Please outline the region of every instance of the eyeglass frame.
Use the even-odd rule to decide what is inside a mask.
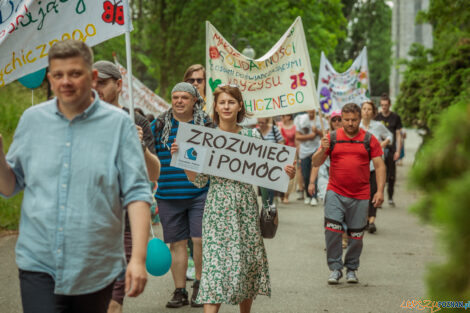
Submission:
[[[195,82],[199,83],[197,84],[202,84],[205,79],[203,78],[188,78],[185,82],[192,84]]]

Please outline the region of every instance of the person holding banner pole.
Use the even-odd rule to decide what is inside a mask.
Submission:
[[[324,136],[321,142],[321,146],[313,156],[313,166],[320,166],[330,157],[330,173],[325,202],[325,217],[324,221],[327,258],[328,266],[331,272],[327,284],[338,284],[342,274],[343,265],[347,268],[346,277],[348,283],[358,283],[356,272],[359,267],[359,260],[362,252],[364,231],[367,221],[370,192],[369,178],[370,174],[369,164],[371,159],[376,170],[377,186],[377,191],[374,195],[372,202],[377,207],[382,203],[384,198],[383,194],[385,182],[385,165],[382,159],[383,153],[379,142],[374,136],[359,127],[361,119],[361,109],[357,104],[349,103],[342,107],[341,117],[343,127]],[[341,236],[345,228],[342,224],[346,225],[349,239],[344,262],[342,258]]]
[[[313,206],[318,205],[316,189],[317,190],[315,181],[315,186],[314,193],[310,193],[308,188],[310,177],[312,158],[313,154],[320,147],[320,140],[323,135],[322,121],[321,121],[319,116],[316,116],[316,110],[310,110],[305,114],[297,116],[295,120],[296,132],[296,139],[299,143],[299,156],[302,174],[304,181],[304,188],[307,194],[304,202]]]
[[[98,76],[94,88],[98,93],[100,99],[108,103],[129,113],[128,109],[122,107],[119,103],[119,98],[122,88],[122,77],[118,67],[114,64],[108,61],[98,61],[93,64],[93,68],[98,71]],[[134,115],[136,127],[142,147],[148,175],[150,181],[157,181],[160,170],[160,162],[156,155],[150,125],[146,118],[139,114]],[[108,308],[108,313],[117,313],[122,312],[122,307],[125,294],[124,290],[125,286],[123,280],[117,280],[114,285],[111,302]],[[124,245],[127,263],[130,259],[132,250],[132,238],[128,214],[125,212]]]
[[[159,210],[159,214],[163,230],[164,241],[170,244],[170,249],[172,256],[172,263],[171,270],[175,286],[173,296],[167,304],[167,308],[178,308],[189,304],[188,295],[186,288],[186,275],[188,263],[187,241],[191,238],[193,245],[196,278],[193,284],[193,293],[191,297],[191,307],[202,306],[194,302],[198,293],[201,276],[202,260],[202,219],[204,206],[206,199],[208,187],[197,188],[188,180],[183,169],[170,166],[171,157],[170,150],[173,140],[176,136],[180,121],[208,127],[212,127],[212,122],[210,118],[202,109],[204,102],[196,87],[186,82],[180,82],[173,87],[171,95],[172,108],[158,116],[151,126],[157,154],[161,162],[161,174],[158,180],[158,188],[155,196]]]
[[[110,299],[114,281],[125,273],[125,290],[130,297],[135,297],[143,292],[147,279],[145,264],[149,227],[151,198],[142,150],[134,124],[127,114],[101,101],[92,87],[97,77],[97,71],[92,69],[93,51],[82,41],[68,40],[54,43],[48,52],[49,70],[47,75],[56,98],[30,108],[23,113],[15,133],[15,137],[6,157],[0,144],[0,195],[8,197],[14,195],[24,189],[19,235],[16,248],[16,262],[19,268],[20,288],[24,313],[49,312],[87,312],[106,313]],[[123,210],[127,206],[133,239],[132,256],[126,270],[122,237]]]
[[[253,300],[257,295],[271,295],[267,257],[259,225],[259,217],[257,196],[252,185],[220,177],[210,176],[211,182],[204,210],[203,229],[203,268],[199,292],[196,302],[204,304],[204,313],[211,313],[218,312],[222,303],[233,304],[238,304],[241,313],[250,313]],[[262,138],[257,130],[244,128],[238,125],[246,115],[245,107],[240,89],[234,85],[219,85],[214,92],[214,104],[213,112],[214,120],[220,130],[257,138]],[[197,187],[204,187],[209,180],[209,176],[185,170],[188,177]],[[295,165],[288,165],[283,168],[291,180],[295,175]],[[173,143],[171,150],[172,154],[178,151],[178,143]]]

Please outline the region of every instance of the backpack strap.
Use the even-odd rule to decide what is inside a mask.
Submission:
[[[365,136],[363,141],[353,140],[337,140],[337,136],[336,131],[334,131],[330,133],[330,157],[336,143],[362,143],[367,152],[369,157],[369,162],[371,159],[371,154],[370,143],[372,134],[369,132],[365,132]]]
[[[372,134],[370,132],[366,131],[363,143],[365,148],[368,153],[369,158],[369,162],[371,159],[371,152],[370,143]]]
[[[331,132],[330,133],[330,157],[331,155],[331,154],[334,148],[336,143],[337,143],[337,135],[336,130]]]

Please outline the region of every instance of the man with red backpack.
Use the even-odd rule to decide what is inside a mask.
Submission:
[[[368,205],[370,194],[369,176],[370,174],[369,163],[371,159],[376,170],[377,186],[377,192],[372,199],[375,206],[381,205],[384,199],[384,191],[386,172],[382,156],[383,152],[377,139],[372,135],[359,127],[361,119],[361,110],[359,106],[353,103],[348,103],[342,109],[342,119],[343,127],[323,137],[321,141],[321,145],[313,157],[313,166],[320,166],[330,155],[330,174],[325,201],[325,235],[328,265],[331,271],[328,281],[329,284],[338,284],[341,277],[343,265],[347,268],[346,277],[348,283],[358,283],[356,272],[359,266],[359,260],[362,250],[364,229],[367,225]],[[342,235],[345,230],[346,225],[349,240],[344,262],[342,258]]]

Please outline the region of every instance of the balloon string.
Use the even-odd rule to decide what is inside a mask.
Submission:
[[[32,95],[32,107],[34,104],[34,91],[35,90],[31,89]]]
[[[154,230],[153,229],[152,225],[152,221],[150,221],[150,230],[153,238],[155,238]]]

